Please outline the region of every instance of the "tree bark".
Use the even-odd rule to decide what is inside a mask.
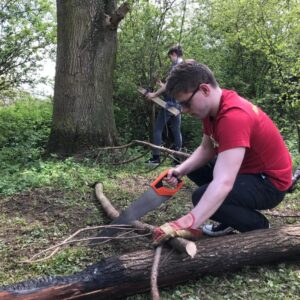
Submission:
[[[48,152],[66,155],[73,154],[94,146],[102,146],[115,145],[117,141],[117,133],[114,116],[112,99],[113,89],[113,72],[116,58],[117,36],[117,22],[122,19],[121,13],[125,13],[129,10],[115,10],[116,0],[57,0],[57,54],[54,96],[54,106],[52,127],[48,145]]]
[[[204,238],[197,242],[198,254],[192,259],[185,255],[181,255],[176,252],[171,252],[167,249],[163,250],[161,259],[164,263],[159,267],[158,286],[165,286],[177,284],[209,274],[216,274],[239,269],[246,265],[258,265],[300,258],[300,224],[264,230],[259,230],[246,233],[214,238]],[[110,258],[91,266],[79,273],[71,276],[55,277],[27,281],[0,289],[0,298],[4,300],[19,299],[28,300],[41,299],[45,300],[74,299],[116,299],[150,290],[151,268],[154,254],[154,250],[144,250]]]

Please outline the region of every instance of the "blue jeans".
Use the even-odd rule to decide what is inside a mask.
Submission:
[[[233,188],[217,211],[211,216],[211,219],[218,222],[231,227],[241,232],[251,231],[251,230],[267,228],[269,227],[269,223],[266,217],[260,212],[257,210],[271,209],[278,205],[283,199],[285,195],[285,192],[280,191],[271,183],[269,179],[262,174],[238,174]],[[192,195],[192,202],[195,207],[200,200],[209,183],[213,178],[213,170],[214,164],[213,162],[189,174],[187,176],[199,186]]]
[[[162,135],[164,128],[167,124],[169,122],[172,133],[174,138],[175,150],[180,150],[182,146],[181,124],[181,115],[174,116],[174,115],[165,109],[160,109],[156,118],[154,131],[153,136],[153,143],[158,146],[162,145]],[[156,149],[153,149],[152,154],[155,155],[159,155],[160,150]]]

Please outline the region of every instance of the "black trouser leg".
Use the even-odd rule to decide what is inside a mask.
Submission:
[[[267,218],[257,210],[268,209],[275,207],[282,201],[285,195],[285,192],[279,192],[267,178],[264,179],[260,174],[245,174],[243,175],[238,175],[235,182],[232,190],[228,195],[222,204],[211,218],[213,220],[232,227],[240,232],[244,232],[257,229],[268,228],[269,224]],[[202,183],[198,189],[193,194],[192,199],[194,206],[200,201],[210,181],[205,181],[213,174],[209,172],[206,175],[204,171],[210,171],[211,168],[204,167],[188,175],[189,178],[197,184]]]

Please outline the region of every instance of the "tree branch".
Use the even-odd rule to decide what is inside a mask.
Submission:
[[[158,246],[155,251],[155,254],[153,263],[151,271],[151,288],[152,300],[160,300],[159,289],[158,291],[157,281],[159,265],[160,258],[161,256],[162,246]]]
[[[125,236],[129,233],[133,231],[127,231],[132,228],[122,225],[123,226],[117,225],[103,225],[101,226],[96,226],[84,228],[82,228],[78,230],[73,234],[58,244],[55,245],[47,248],[34,255],[29,259],[21,261],[19,262],[22,263],[33,263],[45,261],[49,259],[62,249],[62,247],[68,245],[77,243],[82,242],[91,242],[89,241],[100,239],[91,237],[79,239],[74,239],[74,237],[78,235],[82,232],[92,230],[103,228],[114,227],[118,227],[118,229],[123,230],[127,230],[123,233],[115,237],[109,239],[127,239],[132,237]],[[50,254],[45,257],[39,259],[35,259],[35,258],[40,256],[45,253],[50,251],[53,250]],[[107,242],[107,237],[102,237],[100,238],[104,240],[103,244]],[[132,238],[137,238],[136,236]]]
[[[116,30],[121,20],[125,18],[126,14],[129,12],[130,8],[129,4],[128,2],[124,2],[111,16],[108,16],[107,20],[107,24],[110,28],[112,30]]]
[[[187,158],[191,155],[189,153],[173,150],[165,147],[159,146],[156,145],[149,142],[137,140],[133,140],[129,143],[124,145],[112,147],[106,147],[98,148],[98,150],[116,150],[121,149],[128,148],[134,144],[138,144],[143,145],[149,147],[153,149],[157,149],[163,152],[167,153],[171,155],[176,156],[183,158]]]
[[[104,195],[103,190],[103,186],[100,182],[95,185],[95,194],[97,199],[100,203],[102,206],[104,210],[111,219],[113,219],[117,218],[120,214],[114,207],[106,196]],[[172,238],[168,243],[172,247],[178,251],[182,253],[186,253],[187,254],[192,258],[196,255],[197,251],[197,248],[195,243],[182,238]],[[139,229],[148,231],[153,232],[155,228],[155,226],[145,223],[139,221],[135,221],[131,223],[135,227]]]

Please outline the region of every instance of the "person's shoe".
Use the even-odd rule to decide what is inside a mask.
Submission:
[[[160,158],[152,158],[154,157],[150,158],[149,160],[145,161],[145,163],[146,165],[157,166],[160,164]]]
[[[234,230],[232,227],[226,225],[220,224],[216,225],[210,224],[204,225],[202,229],[204,233],[205,234],[209,236],[216,236],[214,237],[226,235],[230,233]]]

